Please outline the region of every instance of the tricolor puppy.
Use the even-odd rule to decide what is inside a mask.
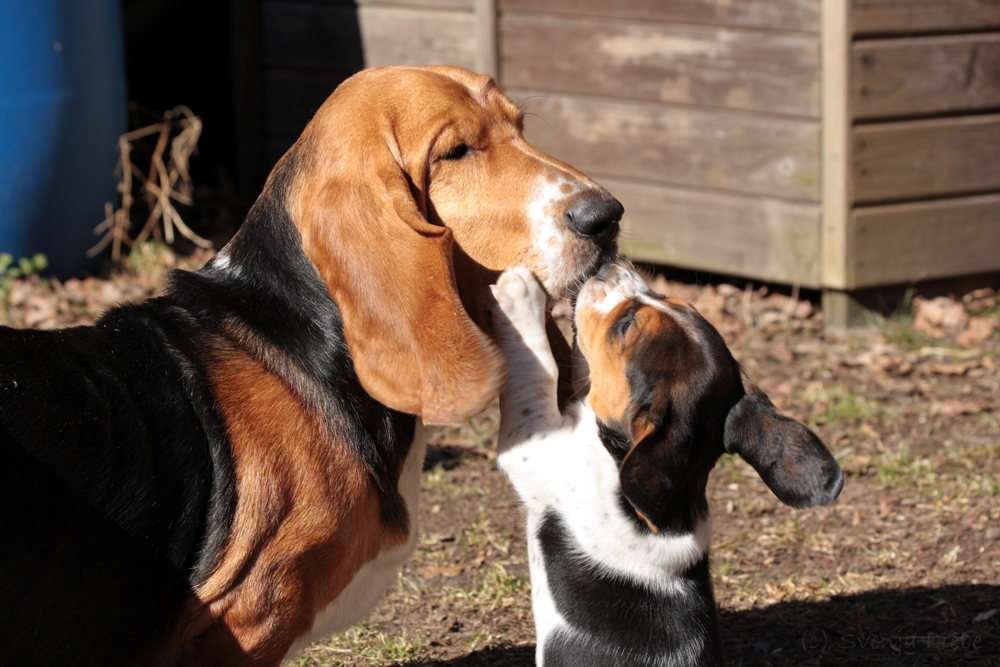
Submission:
[[[452,67],[366,69],[343,83],[318,111],[298,141],[279,161],[237,235],[200,272],[173,272],[161,297],[111,309],[92,326],[44,332],[0,328],[0,663],[16,665],[272,667],[305,642],[357,622],[380,598],[413,548],[426,424],[466,420],[492,402],[503,380],[502,359],[490,335],[490,286],[509,265],[527,264],[553,297],[567,294],[615,254],[621,204],[587,176],[531,147],[522,137],[522,114],[490,78]]]
[[[651,293],[642,279],[619,266],[609,264],[584,286],[577,299],[575,319],[579,346],[589,366],[590,389],[585,401],[571,403],[562,415],[556,405],[556,369],[543,326],[546,298],[531,274],[523,267],[504,272],[495,288],[494,319],[508,366],[508,381],[501,393],[499,463],[527,508],[528,548],[537,636],[537,665],[595,666],[722,665],[723,655],[717,613],[709,572],[710,519],[705,489],[709,473],[722,453],[737,453],[750,463],[780,500],[796,508],[831,504],[843,486],[840,467],[816,436],[803,425],[781,413],[743,373],[716,330],[688,303]]]

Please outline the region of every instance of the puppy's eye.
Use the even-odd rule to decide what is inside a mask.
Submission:
[[[460,144],[439,157],[439,160],[457,161],[461,159],[467,155],[469,151],[469,147],[464,144]]]
[[[614,324],[614,331],[620,339],[624,340],[625,337],[630,328],[635,324],[635,310],[629,310]]]

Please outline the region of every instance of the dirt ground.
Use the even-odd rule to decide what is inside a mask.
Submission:
[[[833,507],[799,512],[782,505],[743,461],[725,456],[711,476],[709,494],[714,521],[712,568],[728,661],[734,665],[1000,665],[1000,313],[996,294],[989,290],[936,301],[914,299],[911,309],[862,329],[838,334],[825,332],[814,305],[767,291],[670,283],[657,277],[653,288],[692,300],[722,332],[738,360],[783,410],[809,423],[836,456],[846,472],[844,491]],[[444,428],[432,444],[424,472],[419,548],[368,621],[289,660],[289,665],[533,666],[534,637],[521,510],[495,465],[495,434],[498,416],[495,408],[461,426]],[[109,279],[46,284],[38,280],[0,281],[0,324],[49,328],[90,322],[113,302],[144,298],[156,292],[165,266],[197,266],[207,255],[183,261],[154,248],[137,256],[132,269]]]

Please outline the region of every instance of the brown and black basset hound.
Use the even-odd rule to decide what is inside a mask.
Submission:
[[[527,265],[552,298],[564,297],[614,255],[622,207],[607,191],[571,167],[533,149],[522,137],[522,115],[491,79],[452,67],[370,69],[352,77],[335,91],[274,170],[238,234],[200,272],[173,272],[161,297],[108,310],[94,326],[51,331],[0,330],[0,663],[22,665],[274,665],[311,638],[348,626],[367,613],[390,583],[414,544],[425,425],[465,420],[492,402],[503,380],[503,362],[491,337],[489,285],[510,265]]]

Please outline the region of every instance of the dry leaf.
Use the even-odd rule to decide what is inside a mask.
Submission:
[[[929,364],[927,368],[931,372],[938,375],[955,376],[965,375],[970,369],[977,368],[982,364],[979,359],[956,363],[943,363]]]
[[[930,411],[931,416],[951,416],[977,414],[982,411],[984,407],[970,401],[948,400],[931,402]]]
[[[460,575],[464,570],[464,566],[459,565],[455,566],[429,566],[421,568],[417,572],[426,579],[431,579],[439,577],[452,577]]]
[[[956,545],[939,559],[939,564],[946,566],[950,566],[956,563],[958,554],[961,550],[961,546]]]
[[[983,288],[969,293],[962,297],[962,301],[968,311],[972,313],[976,313],[995,308],[998,304],[997,296],[994,288]]]
[[[966,329],[959,333],[956,338],[956,342],[963,347],[973,347],[982,345],[993,333],[995,326],[994,321],[983,317],[971,317]]]
[[[962,304],[947,297],[939,297],[929,300],[917,296],[913,301],[913,309],[915,316],[914,328],[923,333],[940,337],[949,334],[955,334],[964,329],[969,320],[969,316]]]

